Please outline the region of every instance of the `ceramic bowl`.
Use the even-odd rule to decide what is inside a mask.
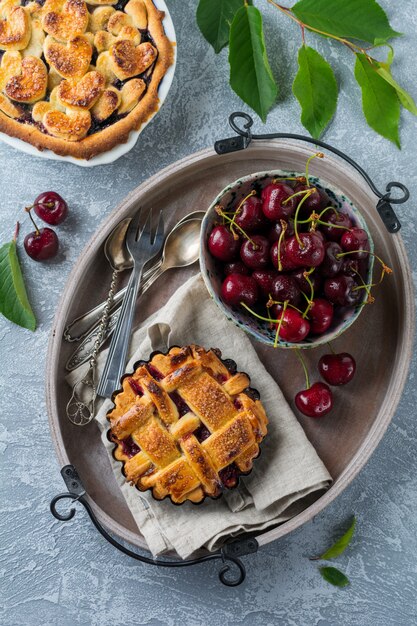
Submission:
[[[208,239],[214,223],[218,218],[214,208],[220,204],[228,211],[250,192],[254,184],[263,187],[270,183],[273,178],[282,178],[298,176],[304,176],[304,173],[284,170],[274,170],[254,173],[239,179],[224,188],[211,204],[207,211],[202,224],[200,247],[200,267],[203,278],[210,295],[227,318],[260,342],[270,345],[274,345],[275,337],[275,328],[270,328],[269,323],[257,319],[241,307],[230,307],[223,302],[220,296],[223,277],[221,264],[212,257],[208,249]],[[291,343],[279,339],[278,346],[284,348],[313,348],[327,343],[339,336],[355,322],[363,309],[363,301],[368,296],[363,289],[364,295],[363,299],[356,307],[337,308],[331,327],[324,333],[317,336],[308,337],[300,343]],[[319,178],[310,175],[310,183],[320,189],[326,192],[337,209],[349,215],[353,224],[365,230],[369,239],[371,253],[374,249],[373,241],[365,220],[357,208],[341,190]],[[373,256],[369,255],[368,271],[365,280],[367,284],[371,283],[374,260]]]

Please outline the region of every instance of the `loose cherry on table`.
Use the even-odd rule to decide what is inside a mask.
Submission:
[[[295,397],[295,403],[298,410],[307,416],[316,418],[321,417],[330,412],[333,407],[333,396],[330,388],[325,383],[317,382],[307,388],[297,393]]]
[[[298,410],[307,416],[316,418],[321,417],[330,412],[333,406],[333,395],[331,389],[325,383],[317,382],[311,385],[307,368],[304,360],[299,349],[296,349],[295,352],[303,368],[306,382],[306,388],[297,393],[295,397],[295,404]]]
[[[39,229],[34,221],[29,208],[27,210],[31,220],[36,230],[27,234],[24,240],[24,247],[27,254],[33,259],[37,261],[41,261],[49,259],[53,257],[57,254],[59,246],[59,241],[55,232],[51,229],[47,227]]]
[[[51,225],[57,225],[63,222],[67,216],[68,208],[66,201],[57,193],[52,191],[48,191],[40,194],[34,201],[33,208],[37,216],[45,222]]]
[[[324,355],[320,358],[318,368],[321,375],[328,384],[336,386],[344,385],[351,381],[356,371],[356,362],[352,355],[348,353],[343,353],[335,354],[334,353]]]

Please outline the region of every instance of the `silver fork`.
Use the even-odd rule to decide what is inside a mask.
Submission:
[[[155,225],[156,217],[150,209],[144,224],[141,228],[142,218],[140,209],[130,224],[126,236],[126,246],[131,255],[133,262],[133,268],[122,304],[119,318],[112,339],[104,368],[97,390],[97,395],[109,398],[118,387],[125,368],[127,354],[138,291],[141,280],[144,265],[158,253],[162,247],[164,230],[162,212],[159,213],[157,225]]]

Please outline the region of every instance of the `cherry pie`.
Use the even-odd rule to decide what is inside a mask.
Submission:
[[[0,0],[0,131],[28,142],[41,150],[49,149],[60,155],[70,155],[77,158],[88,159],[128,140],[129,132],[138,128],[159,108],[158,87],[173,59],[173,47],[165,34],[162,22],[164,14],[149,0]]]
[[[139,361],[133,374],[124,377],[121,391],[114,396],[115,407],[108,415],[111,425],[108,437],[117,444],[113,456],[124,464],[124,473],[128,481],[143,491],[151,489],[156,500],[169,496],[173,502],[179,504],[187,500],[197,503],[208,497],[219,497],[224,489],[237,486],[239,474],[246,474],[251,470],[254,458],[259,455],[259,444],[266,434],[268,421],[258,393],[249,387],[250,381],[247,375],[236,371],[236,365],[233,361],[221,360],[219,350],[209,350],[193,345],[185,348],[174,347],[167,354],[155,353],[150,362]]]

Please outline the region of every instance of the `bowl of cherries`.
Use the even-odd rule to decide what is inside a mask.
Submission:
[[[203,222],[200,255],[201,271],[209,293],[226,316],[245,331],[263,343],[286,348],[312,348],[330,342],[351,326],[360,314],[365,303],[371,299],[370,292],[374,260],[373,243],[367,224],[359,211],[342,191],[314,176],[309,176],[308,167],[312,158],[324,156],[317,152],[308,159],[305,173],[281,170],[255,173],[244,177],[227,186],[210,205]]]

